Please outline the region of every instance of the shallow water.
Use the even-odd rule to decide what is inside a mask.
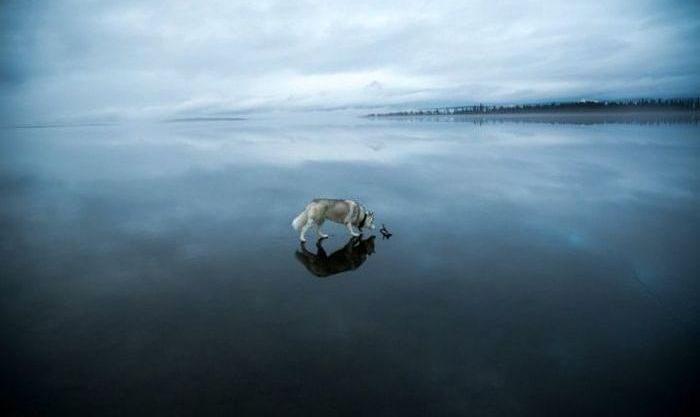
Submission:
[[[0,360],[4,411],[20,415],[495,415],[657,415],[697,407],[700,294],[698,250],[700,242],[700,127],[696,125],[595,125],[507,123],[466,124],[435,121],[346,119],[327,123],[260,120],[2,130],[0,145],[0,271],[3,356]],[[371,208],[395,235],[386,241],[375,231],[347,249],[348,235],[340,225],[326,225],[325,258],[312,241],[301,248],[289,222],[314,197],[355,198]]]

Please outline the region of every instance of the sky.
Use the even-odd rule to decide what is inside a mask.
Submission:
[[[480,103],[518,103],[549,100],[700,96],[700,1],[607,0],[603,1],[409,1],[204,1],[86,1],[56,0],[52,1],[0,1],[0,124],[66,121],[108,121],[122,119],[163,119],[183,117],[224,117],[263,112],[340,111],[363,113],[386,110]]]

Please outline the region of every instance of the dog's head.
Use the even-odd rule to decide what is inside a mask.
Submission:
[[[367,211],[365,220],[364,225],[364,227],[366,227],[370,229],[375,229],[374,219],[374,215],[373,211]]]

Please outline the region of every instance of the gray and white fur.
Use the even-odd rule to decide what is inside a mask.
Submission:
[[[296,230],[300,232],[299,238],[301,242],[306,242],[305,233],[313,225],[320,240],[329,237],[321,231],[321,227],[326,220],[328,220],[345,225],[349,233],[353,236],[358,236],[361,234],[354,230],[353,226],[358,228],[361,232],[364,227],[374,229],[374,214],[356,201],[352,200],[330,199],[313,199],[306,207],[292,222],[292,227]]]

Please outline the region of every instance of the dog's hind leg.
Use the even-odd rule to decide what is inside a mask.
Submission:
[[[301,242],[306,242],[306,240],[305,235],[307,231],[311,226],[314,223],[312,219],[308,219],[306,223],[302,226],[299,238]]]
[[[319,239],[324,239],[329,237],[329,235],[325,234],[321,231],[321,227],[323,224],[323,220],[322,220],[318,222],[314,222],[315,227],[317,235]]]

